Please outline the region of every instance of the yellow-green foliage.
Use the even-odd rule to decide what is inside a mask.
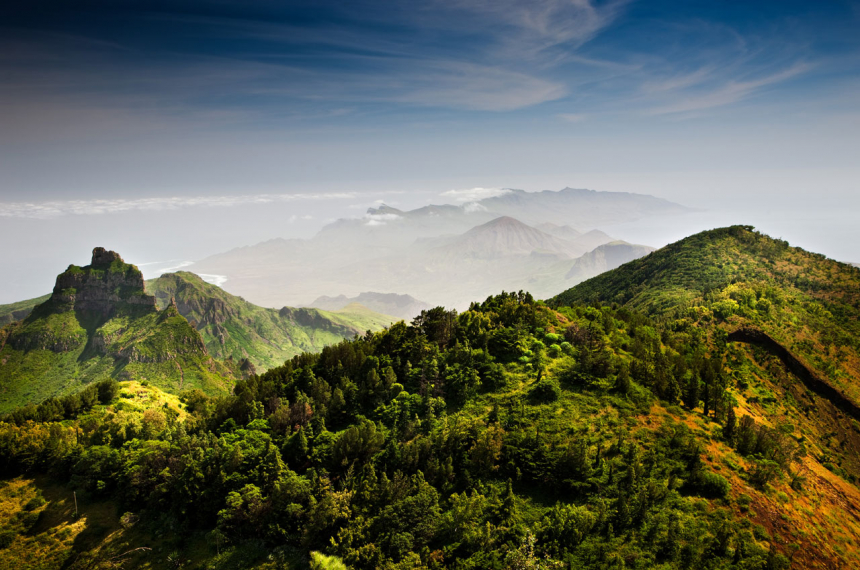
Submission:
[[[324,555],[318,552],[312,552],[311,557],[310,566],[311,570],[348,570],[348,567],[339,559],[337,557]]]
[[[728,332],[745,325],[757,326],[786,347],[830,383],[860,404],[860,312],[860,269],[788,245],[785,241],[773,239],[746,226],[734,226],[699,233],[578,285],[554,298],[552,304],[579,302],[618,303],[675,322],[677,327],[716,325]]]

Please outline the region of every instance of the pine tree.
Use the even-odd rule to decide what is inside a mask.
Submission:
[[[723,435],[728,443],[733,446],[734,444],[736,432],[737,422],[736,414],[733,406],[728,406],[728,410],[725,424],[723,428]]]
[[[626,364],[623,364],[620,369],[617,375],[614,388],[618,392],[625,395],[629,394],[631,387],[630,373]]]
[[[506,488],[501,498],[502,500],[499,511],[499,517],[501,525],[508,527],[515,527],[519,520],[519,513],[517,503],[516,496],[512,488],[512,481],[509,477]]]
[[[700,380],[697,374],[695,372],[690,375],[688,380],[684,396],[684,402],[687,408],[694,409],[699,406],[700,396]]]

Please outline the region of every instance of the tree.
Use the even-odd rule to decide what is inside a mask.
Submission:
[[[368,420],[364,420],[357,426],[351,426],[340,435],[335,443],[333,453],[333,461],[336,466],[344,468],[356,463],[361,464],[366,462],[381,449],[385,439],[384,433],[378,431],[375,424]]]
[[[225,508],[218,512],[218,526],[225,534],[240,537],[259,536],[265,525],[265,519],[268,509],[268,505],[259,488],[252,484],[247,484],[239,491],[232,491],[227,495]]]
[[[549,403],[558,400],[561,394],[561,389],[558,383],[558,381],[553,378],[543,378],[534,385],[530,392],[530,396],[534,401],[542,403]]]
[[[622,364],[617,374],[614,389],[618,392],[625,395],[629,394],[631,387],[631,382],[629,369],[626,364]]]
[[[510,552],[506,558],[506,570],[552,570],[564,568],[565,564],[559,561],[550,559],[547,555],[543,559],[539,558],[535,552],[535,536],[531,533],[527,533],[518,549]]]
[[[687,408],[692,410],[698,407],[700,400],[700,380],[697,373],[695,372],[689,373],[683,398]]]
[[[510,528],[514,527],[519,523],[520,515],[516,496],[512,488],[512,480],[509,478],[504,492],[501,497],[501,503],[499,509],[499,520],[502,525]]]
[[[733,406],[729,405],[725,424],[723,428],[723,435],[728,443],[733,446],[734,445],[737,426],[737,420],[735,411]]]
[[[287,442],[285,450],[285,456],[290,464],[295,468],[302,467],[307,460],[309,448],[308,440],[304,428],[299,428],[296,432],[291,435]]]
[[[103,404],[107,404],[113,400],[119,394],[119,383],[114,379],[108,379],[98,383],[97,385],[99,402]]]

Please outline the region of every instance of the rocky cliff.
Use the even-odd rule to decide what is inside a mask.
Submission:
[[[0,331],[0,412],[18,405],[39,402],[47,397],[74,392],[91,383],[110,377],[121,380],[145,380],[160,389],[176,393],[186,389],[200,389],[209,394],[228,394],[234,381],[244,375],[241,360],[217,360],[210,355],[200,334],[181,314],[174,300],[162,312],[157,309],[155,296],[145,293],[143,276],[136,266],[125,263],[117,253],[96,247],[91,264],[83,267],[72,265],[57,278],[53,293],[23,320],[9,324]]]
[[[156,311],[156,297],[145,294],[143,275],[136,266],[125,263],[118,253],[98,247],[93,250],[91,265],[82,267],[70,265],[67,270],[58,276],[50,301],[51,308],[56,311],[75,310],[97,318],[107,319],[117,315],[129,313],[141,315]]]

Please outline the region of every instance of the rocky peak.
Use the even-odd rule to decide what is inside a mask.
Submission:
[[[118,253],[98,247],[93,250],[91,265],[82,267],[70,265],[68,269],[57,277],[56,284],[51,297],[51,305],[55,311],[75,310],[106,318],[125,313],[143,314],[156,310],[155,297],[145,294],[143,275],[136,266],[125,263]]]
[[[115,261],[119,261],[120,263],[124,263],[120,255],[116,252],[107,250],[101,247],[95,247],[92,253],[91,267],[98,268],[103,268],[108,267]]]

